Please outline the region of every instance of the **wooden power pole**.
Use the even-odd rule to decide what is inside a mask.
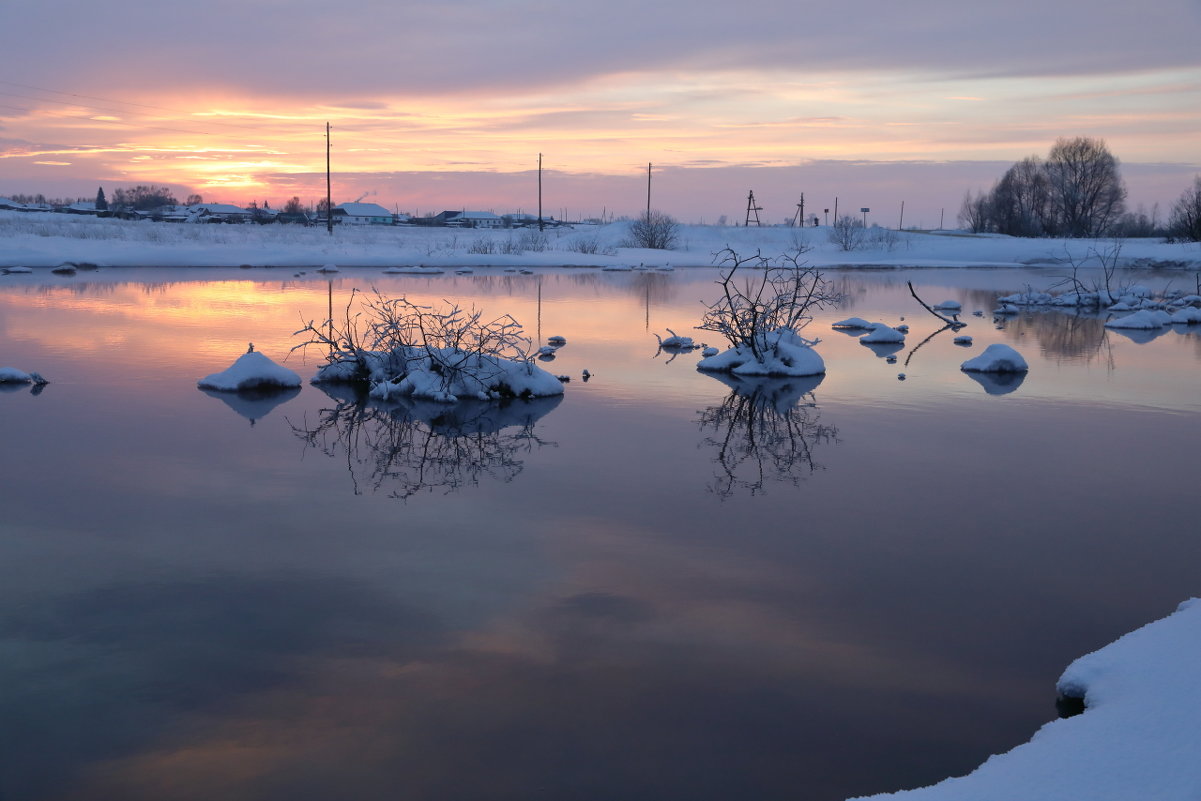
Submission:
[[[331,175],[330,168],[330,152],[331,148],[330,133],[330,125],[327,120],[325,137],[327,141],[326,153],[327,203],[327,231],[331,236],[333,232],[332,207]]]
[[[542,207],[542,155],[540,152],[538,155],[538,221],[539,231],[544,231],[544,225]]]

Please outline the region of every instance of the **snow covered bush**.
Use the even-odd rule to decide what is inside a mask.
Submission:
[[[723,270],[719,284],[722,288],[722,296],[709,306],[698,329],[719,333],[731,346],[728,351],[703,360],[698,366],[702,370],[750,375],[798,376],[824,374],[824,363],[812,347],[817,342],[804,339],[799,333],[812,319],[812,312],[838,300],[838,296],[819,271],[799,261],[799,253],[785,254],[774,261],[759,253],[745,258],[728,248],[718,254]]]
[[[674,248],[678,242],[679,224],[675,219],[665,213],[655,210],[649,210],[631,224],[629,239],[624,245],[635,248],[668,250]]]
[[[563,394],[563,386],[554,376],[534,365],[534,346],[517,321],[507,314],[488,321],[478,309],[466,310],[448,301],[443,308],[417,305],[406,298],[386,298],[377,291],[359,301],[359,311],[351,313],[360,292],[354,290],[341,323],[329,320],[319,324],[311,321],[295,334],[309,337],[292,350],[316,347],[327,349],[326,363],[319,370],[313,381],[369,382],[373,397],[409,396],[453,404],[466,397],[484,401],[518,397],[544,397]]]

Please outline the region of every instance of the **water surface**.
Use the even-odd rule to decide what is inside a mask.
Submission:
[[[1067,662],[1166,612],[1198,590],[1195,454],[1201,442],[1201,336],[1184,328],[1138,343],[1091,318],[1037,312],[997,325],[969,313],[1048,275],[1022,270],[830,272],[848,298],[811,324],[829,372],[822,380],[737,388],[693,370],[697,356],[657,354],[653,333],[689,333],[716,290],[711,270],[618,274],[578,270],[416,277],[347,270],[331,281],[280,270],[107,270],[66,279],[44,273],[0,278],[0,365],[40,371],[53,381],[38,395],[25,388],[0,393],[0,561],[0,797],[61,799],[320,798],[834,799],[931,783],[1024,741],[1054,714],[1053,683]],[[571,377],[563,399],[440,415],[421,405],[370,406],[350,393],[307,386],[288,398],[229,398],[196,390],[196,379],[226,367],[249,343],[282,362],[302,325],[370,286],[432,304],[447,298],[518,318],[532,335],[568,338],[548,370]],[[1032,365],[1024,381],[984,387],[957,367],[992,341],[1016,346]],[[912,326],[895,364],[828,324],[851,315]],[[975,346],[956,347],[941,325],[911,300],[906,279],[928,300],[961,300]],[[309,378],[319,361],[295,353],[285,363]],[[1143,274],[1139,281],[1163,287],[1180,276]]]

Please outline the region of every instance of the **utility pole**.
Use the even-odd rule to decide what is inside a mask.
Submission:
[[[943,230],[943,226],[944,218],[945,208],[940,208],[940,217],[939,230]]]
[[[647,181],[647,204],[646,217],[648,224],[650,220],[651,208],[651,186],[652,164],[648,162]]]
[[[542,210],[542,155],[540,152],[538,155],[538,221],[539,231],[544,231],[544,224]]]
[[[903,221],[904,207],[905,203],[902,199],[900,213],[900,217],[898,225],[898,231],[903,230]]]
[[[799,226],[803,228],[805,224],[804,211],[804,194],[801,193],[799,202],[797,205],[797,211],[792,221],[792,226],[795,227]]]
[[[333,231],[332,208],[332,201],[330,163],[330,151],[331,147],[330,134],[330,125],[327,120],[325,137],[327,141],[326,154],[327,202],[327,232],[332,236]]]
[[[835,224],[836,226],[839,224],[838,207],[839,199],[836,195],[834,207]]]

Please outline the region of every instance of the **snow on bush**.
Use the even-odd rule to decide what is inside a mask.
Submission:
[[[274,388],[300,388],[302,379],[293,371],[283,367],[261,353],[253,350],[252,344],[247,353],[243,354],[226,370],[207,376],[198,382],[198,388],[227,392],[233,392]]]
[[[697,365],[698,369],[709,372],[726,372],[741,376],[797,377],[821,375],[825,373],[824,361],[809,342],[790,329],[778,329],[763,336],[759,349],[739,346],[703,359]]]
[[[824,361],[812,348],[818,341],[803,339],[798,332],[811,321],[813,311],[839,299],[819,271],[803,265],[799,258],[801,251],[783,255],[774,261],[759,253],[745,258],[728,248],[718,254],[723,270],[718,284],[722,289],[722,296],[709,306],[698,329],[719,333],[731,346],[724,352],[704,359],[697,365],[700,370],[760,376],[809,376],[825,373]],[[753,271],[749,275],[738,271],[745,267]]]
[[[328,350],[327,363],[318,370],[313,382],[368,382],[373,397],[384,399],[403,396],[454,404],[461,399],[493,400],[516,397],[546,397],[563,394],[563,383],[534,364],[535,349],[517,321],[507,314],[489,321],[476,309],[465,310],[449,302],[441,308],[418,305],[404,298],[385,298],[377,292],[361,300],[359,311],[351,313],[360,292],[353,291],[343,322],[309,323],[296,333],[309,338],[292,349],[303,349],[315,345]]]
[[[1029,368],[1024,358],[1014,349],[1006,344],[991,344],[980,355],[962,363],[961,370],[971,372],[993,372],[997,373],[1016,372],[1027,372]]]

